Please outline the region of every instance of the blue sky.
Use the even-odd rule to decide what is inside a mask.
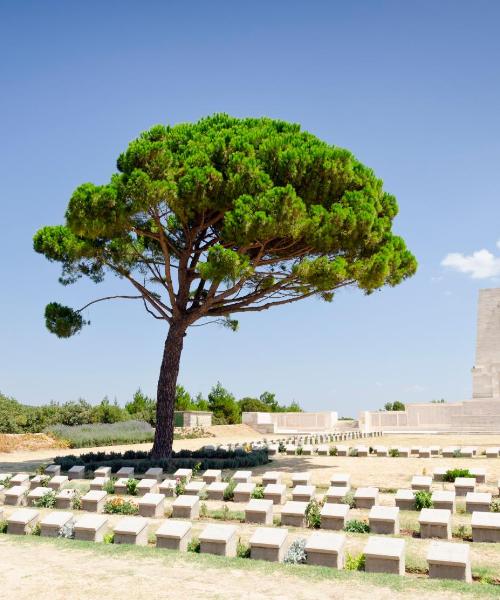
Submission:
[[[419,273],[404,285],[366,297],[356,290],[341,292],[331,305],[312,300],[241,319],[238,334],[215,327],[194,328],[187,336],[179,380],[189,391],[206,393],[218,379],[239,397],[274,390],[281,402],[296,400],[309,410],[338,410],[341,415],[356,415],[361,408],[378,408],[386,401],[462,400],[470,397],[478,288],[500,286],[499,210],[500,182],[500,3],[495,1],[341,2],[335,1],[213,2],[19,2],[0,0],[0,117],[1,235],[0,390],[26,403],[83,398],[96,403],[105,395],[125,403],[139,386],[154,394],[166,330],[134,303],[101,303],[85,313],[93,325],[71,340],[58,340],[45,330],[42,316],[46,302],[54,300],[77,307],[98,296],[126,291],[126,285],[112,278],[100,286],[84,281],[65,289],[57,283],[59,269],[32,251],[32,235],[41,225],[61,223],[70,194],[81,182],[105,183],[114,170],[117,156],[136,135],[156,123],[178,123],[222,111],[238,116],[269,116],[297,122],[327,142],[348,148],[376,172],[399,201],[400,213],[393,229],[404,237],[419,261]]]

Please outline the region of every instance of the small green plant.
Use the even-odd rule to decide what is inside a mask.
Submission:
[[[330,446],[329,451],[329,455],[332,456],[336,456],[338,455],[338,451],[336,446]]]
[[[139,481],[133,478],[129,478],[126,484],[127,494],[132,496],[136,496],[138,493],[137,487],[139,483]]]
[[[8,524],[7,521],[3,520],[0,520],[0,534],[4,534],[7,533]]]
[[[460,524],[454,532],[455,536],[464,540],[465,541],[472,541],[472,534],[471,527],[463,524]]]
[[[75,490],[75,492],[71,501],[71,508],[74,510],[81,510],[82,508],[82,495],[81,491],[77,490]]]
[[[340,503],[349,505],[350,508],[355,508],[355,496],[353,491],[349,491],[340,501]]]
[[[349,554],[351,553],[346,553],[344,566],[345,570],[356,571],[363,571],[365,567],[366,558],[364,554],[354,555]]]
[[[4,476],[0,475],[0,485],[3,485],[5,489],[7,489],[11,487],[11,481],[12,475],[7,476],[7,475]]]
[[[228,484],[224,491],[223,496],[224,501],[232,501],[234,498],[234,490],[237,484],[233,479],[231,479]]]
[[[45,465],[39,465],[35,471],[37,475],[44,475],[46,467]]]
[[[400,455],[399,449],[395,448],[391,448],[390,450],[389,448],[389,456],[392,457],[399,457]]]
[[[184,494],[186,483],[186,477],[182,476],[184,477],[176,477],[175,494],[176,496],[180,496],[180,495]]]
[[[209,515],[209,513],[207,505],[204,501],[200,505],[200,509],[199,514],[201,518],[207,518]]]
[[[249,545],[244,543],[240,540],[238,541],[236,553],[237,557],[242,558],[250,558],[251,550]]]
[[[355,448],[350,448],[349,451],[349,456],[352,457],[357,457],[358,455],[358,450]]]
[[[306,539],[304,538],[298,538],[292,542],[285,555],[284,560],[285,564],[301,564],[306,562],[307,556],[305,551]]]
[[[61,527],[58,532],[58,537],[68,539],[74,539],[75,535],[74,528],[74,522],[75,521],[71,520],[70,521]]]
[[[37,524],[33,526],[30,532],[30,534],[36,536],[40,536],[41,534],[41,527],[40,523],[35,523]]]
[[[281,441],[280,440],[278,447],[278,453],[282,453],[280,454],[286,453],[286,448],[285,444]]]
[[[34,501],[34,506],[41,508],[51,508],[55,507],[56,503],[56,495],[55,491],[51,490],[43,494],[39,499]]]
[[[263,499],[264,497],[264,488],[262,485],[258,484],[254,489],[251,494],[251,498],[256,499]]]
[[[192,469],[192,476],[193,478],[197,477],[200,471],[201,467],[201,462],[196,462]]]
[[[354,519],[347,521],[343,531],[354,533],[369,533],[370,529],[369,524],[365,521]]]
[[[190,552],[196,553],[200,553],[200,549],[201,545],[200,540],[197,538],[192,538],[189,542],[187,546],[187,551]]]
[[[448,482],[454,482],[456,478],[463,477],[473,477],[473,476],[468,469],[460,469],[451,469],[447,470],[443,477],[443,481]]]
[[[103,486],[103,491],[107,492],[109,494],[115,494],[115,486],[117,479],[116,477],[111,477]]]
[[[493,512],[500,512],[500,499],[493,499],[490,505],[490,511]]]
[[[115,497],[105,503],[104,509],[104,513],[109,514],[116,514],[133,515],[137,514],[139,509],[137,504],[131,501],[125,500],[119,497]]]
[[[424,508],[432,508],[433,504],[432,500],[432,496],[430,492],[424,490],[420,490],[415,493],[415,510],[419,511]]]
[[[455,449],[453,452],[452,456],[455,458],[459,458],[462,457],[462,454],[460,450],[459,449]]]
[[[114,533],[110,532],[109,532],[105,534],[103,538],[103,543],[106,544],[114,544]]]
[[[298,455],[302,455],[303,453],[303,448],[302,446],[298,446],[296,450],[296,454]]]
[[[313,499],[308,503],[305,513],[306,526],[312,529],[316,529],[320,528],[321,524],[321,504],[317,500]]]

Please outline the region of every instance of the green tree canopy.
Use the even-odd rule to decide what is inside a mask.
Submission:
[[[139,136],[117,160],[118,170],[104,186],[86,182],[77,188],[69,201],[64,225],[42,227],[34,237],[34,249],[62,266],[61,283],[67,285],[84,276],[100,283],[109,272],[131,283],[136,295],[105,296],[75,310],[54,302],[47,306],[45,314],[47,329],[61,337],[73,336],[87,323],[81,312],[92,303],[117,297],[139,299],[151,316],[170,324],[158,385],[157,424],[153,455],[164,456],[171,452],[176,383],[184,336],[188,327],[214,321],[235,330],[238,324],[233,315],[239,312],[257,312],[310,297],[331,301],[336,290],[352,285],[369,294],[385,285],[394,286],[416,271],[416,261],[401,238],[391,233],[392,222],[398,211],[395,197],[383,190],[382,181],[347,150],[327,144],[296,125],[266,118],[237,119],[221,113],[192,123],[169,126],[158,125]]]

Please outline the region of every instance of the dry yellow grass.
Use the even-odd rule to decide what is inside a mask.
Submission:
[[[59,440],[54,439],[52,436],[42,433],[37,433],[33,434],[0,434],[0,453],[9,453],[17,451],[36,451],[48,449],[63,448],[67,447],[67,444]]]

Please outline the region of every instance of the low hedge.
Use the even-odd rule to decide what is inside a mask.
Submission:
[[[237,469],[245,467],[253,467],[265,464],[269,462],[267,449],[255,449],[249,452],[242,449],[238,449],[230,451],[226,450],[200,450],[191,451],[187,449],[172,453],[171,457],[167,459],[153,459],[146,451],[127,451],[123,453],[110,453],[100,452],[83,454],[79,456],[69,455],[55,458],[53,462],[61,466],[62,471],[66,471],[76,465],[83,465],[88,470],[93,470],[104,465],[110,467],[113,473],[117,471],[124,466],[133,466],[136,473],[141,474],[152,467],[160,467],[167,473],[175,472],[179,468],[194,468],[197,464],[201,470],[212,469]]]

